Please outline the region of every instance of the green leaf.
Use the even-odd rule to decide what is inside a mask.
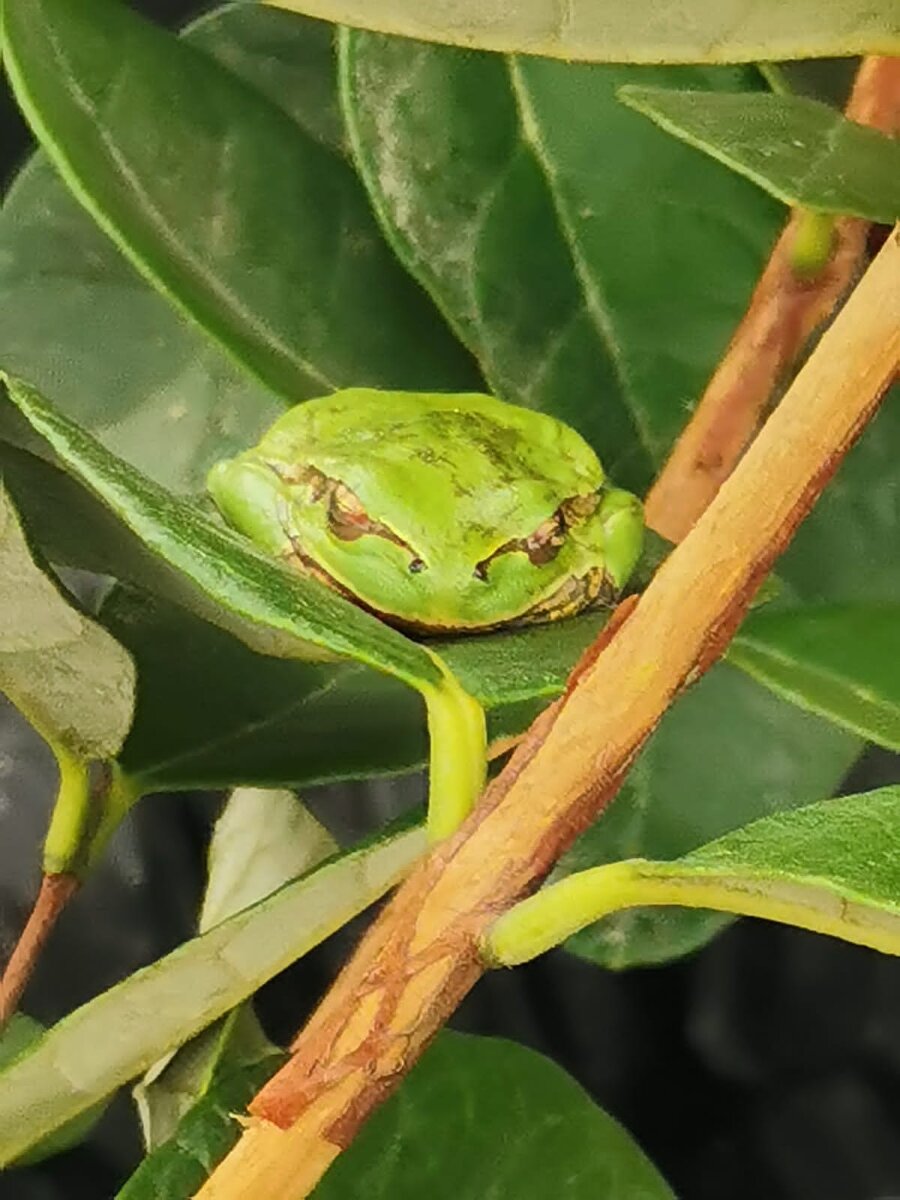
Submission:
[[[37,1142],[28,1153],[21,1156],[15,1161],[15,1166],[24,1166],[37,1163],[80,1144],[88,1135],[107,1107],[104,1100]],[[41,1023],[21,1012],[15,1012],[0,1032],[0,1072],[26,1052],[44,1033],[45,1028]]]
[[[15,188],[19,203],[7,205],[17,220],[0,219],[0,238],[7,232],[0,264],[15,250],[19,263],[11,302],[0,296],[0,359],[5,342],[3,333],[20,304],[31,303],[31,311],[22,318],[23,337],[16,344],[32,344],[36,361],[43,355],[58,355],[46,368],[48,384],[64,380],[65,403],[83,405],[77,412],[93,414],[87,422],[155,477],[169,479],[170,468],[177,473],[178,487],[196,487],[206,464],[220,454],[251,443],[274,414],[275,401],[259,388],[247,389],[213,346],[206,349],[201,335],[178,321],[127,265],[123,270],[130,282],[125,287],[107,274],[109,257],[118,258],[106,240],[91,231],[87,219],[63,199],[60,187],[51,181],[49,169],[33,165]],[[653,743],[630,785],[597,828],[592,862],[603,861],[608,837],[619,846],[619,856],[639,854],[666,857],[681,853],[767,810],[826,793],[850,763],[859,744],[840,730],[831,729],[790,708],[735,672],[724,668],[694,694],[685,698],[671,718],[673,733],[669,741],[665,724],[659,735],[659,751]],[[621,271],[622,288],[647,332],[649,354],[655,355],[651,334],[668,291],[696,278],[698,288],[684,299],[681,325],[672,339],[671,362],[655,375],[647,398],[662,454],[682,423],[684,406],[691,398],[681,384],[673,388],[670,382],[690,378],[696,395],[738,317],[743,300],[731,300],[727,316],[710,311],[708,298],[737,277],[745,279],[747,295],[780,215],[776,205],[750,185],[686,149],[613,101],[612,86],[602,107],[603,119],[582,132],[597,97],[574,87],[570,96],[560,84],[556,140],[562,142],[569,124],[584,142],[602,136],[607,121],[626,120],[657,140],[659,150],[638,155],[652,170],[657,154],[674,153],[672,175],[692,174],[691,162],[742,189],[740,204],[734,191],[721,196],[710,189],[707,174],[681,196],[680,210],[702,213],[686,259],[677,259],[677,270],[655,290],[654,254],[664,262],[671,251],[665,233],[680,211],[661,203],[659,223],[649,223],[643,245],[627,244],[628,255],[647,265],[629,281],[627,269]],[[900,590],[900,558],[884,551],[896,543],[896,463],[900,448],[900,407],[887,401],[878,420],[868,429],[810,518],[806,521],[780,568],[799,602],[895,603]],[[389,690],[370,692],[374,673],[363,667],[343,663],[341,682],[331,681],[306,706],[305,721],[317,712],[322,716],[302,745],[287,744],[295,729],[286,711],[283,724],[267,725],[272,708],[262,705],[259,713],[264,727],[272,731],[266,749],[281,774],[242,773],[251,763],[244,755],[251,731],[243,717],[231,726],[220,709],[226,737],[220,745],[227,765],[236,764],[236,778],[268,785],[331,775],[337,748],[333,730],[349,723],[352,711],[355,734],[343,749],[351,772],[357,775],[369,773],[374,762],[396,771],[424,760],[421,708],[417,696],[406,691],[403,710],[392,706],[401,689],[390,678],[376,677]],[[321,113],[325,122],[334,120],[331,85],[319,87],[313,81],[323,79],[305,51],[309,30],[323,27],[252,5],[215,14],[211,22],[234,51],[229,70],[239,61],[249,65],[245,77],[276,100],[283,96],[283,105],[308,131],[316,129],[314,113]],[[82,513],[73,501],[79,494],[104,514],[101,506],[53,469],[19,454],[17,466],[28,465],[14,478],[4,461],[4,470],[30,531],[49,555],[50,542],[83,556],[103,552],[112,562],[113,575],[117,556],[127,569],[124,576],[152,589],[163,590],[157,578],[160,564],[143,551],[150,578],[140,576],[138,554],[129,555],[113,546],[115,522],[91,530],[90,545],[81,526]],[[611,919],[591,952],[616,965],[667,957],[698,944],[721,919],[673,909],[656,909],[647,914],[632,912]],[[486,306],[491,328],[483,337],[490,346],[502,342],[501,329],[507,321],[537,337],[542,330],[540,313],[528,321],[518,319],[519,305],[529,303],[534,292],[550,314],[561,276],[559,266],[530,275],[517,267],[515,255],[526,255],[541,238],[524,238],[513,230],[513,221],[530,219],[510,208],[508,223],[494,226],[494,239],[501,247],[512,241],[514,251],[490,275],[490,293],[504,298]],[[645,181],[633,167],[630,148],[644,148],[644,132],[605,141],[601,173],[611,184],[623,179],[622,193],[602,196],[607,204],[617,201],[624,216],[606,239],[610,257],[628,233],[628,208],[643,203],[671,181]],[[201,778],[209,772],[216,752],[214,720],[210,722],[199,760],[192,758],[186,707],[174,707],[171,725],[182,719],[187,734],[175,751],[184,758],[169,763],[167,734],[161,713],[154,718],[147,705],[141,718],[139,697],[138,722],[143,724],[145,753],[140,761],[159,765],[169,779],[197,768]],[[461,154],[466,145],[458,131],[467,127],[452,118],[452,106],[442,116],[423,104],[419,106],[423,127],[435,129],[433,146],[421,139],[416,148],[423,161],[442,161],[444,136],[459,141],[461,161],[469,170],[478,156]],[[611,418],[600,431],[599,451],[607,468],[624,483],[650,468],[642,448],[623,458],[636,443],[611,439],[615,426]],[[561,362],[558,375],[572,380],[572,394],[588,407],[601,390],[595,358],[584,356],[584,370]],[[501,717],[510,733],[522,728],[545,701],[522,698],[517,716],[515,704],[499,704],[492,715],[493,732],[502,734]],[[214,703],[220,677],[209,662],[194,681],[195,709]],[[501,70],[506,102],[487,89],[473,119],[475,137],[489,116],[511,102],[506,70]],[[129,397],[132,379],[137,380],[133,395],[159,404],[155,411],[148,407],[146,421],[125,415],[119,397]],[[190,414],[174,426],[160,419],[174,396]],[[458,248],[462,244],[449,223],[438,232],[438,243]],[[652,79],[674,86],[697,86],[679,72]],[[428,104],[438,106],[440,75],[431,75],[432,92],[421,92]],[[472,671],[478,671],[480,638],[467,642]],[[77,220],[40,224],[43,214],[61,214],[63,208]],[[272,667],[312,671],[315,665],[270,660]],[[286,709],[291,682],[285,675],[275,688]],[[532,353],[526,340],[518,346],[510,345],[509,361]],[[508,643],[511,689],[519,635]],[[560,360],[573,357],[579,343],[561,342]],[[336,144],[333,123],[330,132],[315,133],[334,152]],[[386,94],[380,97],[386,112],[395,116],[399,106]],[[567,70],[556,64],[526,62],[522,68]],[[440,193],[422,191],[422,205],[433,204]],[[726,72],[735,87],[747,87],[747,79]],[[92,310],[98,312],[97,331],[83,316]],[[77,261],[65,257],[76,244],[84,249]],[[475,74],[461,75],[463,98]],[[694,352],[701,342],[708,345],[709,361]],[[302,697],[316,686],[310,681],[294,695]],[[68,381],[77,383],[78,397],[69,397]],[[687,739],[682,747],[673,746],[678,730]],[[258,665],[263,660],[247,652],[244,660]],[[245,399],[243,410],[236,407],[237,388]],[[242,714],[248,715],[249,701],[241,695]],[[301,97],[300,79],[308,81],[306,98]],[[486,157],[489,166],[500,158],[489,150]],[[158,696],[165,697],[164,680],[160,673]],[[208,420],[210,397],[219,405]],[[561,635],[575,623],[564,622],[557,627]],[[36,264],[30,278],[26,267],[30,256]],[[440,377],[440,387],[455,386],[454,381]],[[231,729],[241,730],[242,738],[230,740]],[[456,177],[448,168],[448,186],[455,186]],[[491,254],[490,242],[475,267]],[[548,672],[550,695],[555,674],[551,666]],[[284,54],[272,52],[282,37]],[[129,740],[137,762],[139,743]],[[536,288],[519,286],[536,277]],[[44,484],[53,480],[52,501]],[[199,679],[211,683],[201,695]],[[236,11],[242,14],[240,30],[233,17]],[[291,75],[291,61],[303,64]],[[687,355],[693,360],[687,367],[679,365]],[[583,946],[591,936],[584,933],[578,940]],[[638,354],[635,367],[640,375],[642,360]],[[586,151],[580,162],[592,166]],[[206,48],[220,55],[212,40]],[[747,212],[762,214],[747,222]],[[169,591],[182,605],[185,597]],[[116,334],[107,344],[106,329]],[[720,739],[726,750],[720,755],[717,748]],[[0,447],[4,459],[13,452]],[[475,200],[485,193],[472,189]],[[144,299],[131,304],[138,292]],[[49,291],[39,291],[44,280]],[[0,283],[6,278],[0,265]]]
[[[26,1051],[43,1033],[45,1028],[40,1022],[21,1012],[15,1012],[0,1033],[0,1071]]]
[[[286,1054],[273,1053],[250,1064],[231,1067],[218,1075],[209,1088],[182,1117],[173,1136],[147,1156],[116,1196],[116,1200],[189,1200],[239,1138],[242,1128],[234,1116],[246,1108],[253,1096],[286,1059]]]
[[[770,694],[732,667],[725,665],[715,668],[671,708],[632,769],[614,803],[561,860],[552,876],[555,880],[590,867],[636,857],[671,859],[772,811],[787,810],[834,790],[859,752],[858,739]],[[613,914],[573,936],[565,945],[581,956],[615,970],[665,960],[701,946],[726,920],[720,914],[671,908],[633,908]]]
[[[795,611],[761,613],[750,616],[728,651],[729,660],[778,694],[812,712],[816,712],[879,745],[900,751],[900,611],[897,607],[833,606]]]
[[[148,1152],[156,1150],[174,1136],[181,1121],[204,1098],[217,1092],[224,1079],[232,1077],[236,1071],[247,1070],[255,1073],[259,1064],[278,1062],[279,1049],[267,1039],[256,1017],[250,1001],[246,1001],[151,1066],[132,1092],[140,1120],[145,1147]]]
[[[51,1132],[141,1073],[173,1047],[181,1044],[256,991],[264,983],[308,951],[399,882],[426,847],[421,825],[390,830],[372,841],[333,860],[189,942],[82,1006],[48,1031],[35,1045],[0,1073],[0,1164],[8,1164]]]
[[[159,598],[116,588],[101,608],[100,620],[133,654],[139,671],[135,720],[120,757],[123,768],[147,791],[192,787],[225,787],[238,782],[266,786],[298,786],[414,770],[425,766],[428,754],[424,709],[418,696],[397,681],[357,663],[311,664],[257,655],[228,633]],[[495,745],[522,732],[549,700],[560,693],[571,668],[607,619],[607,613],[594,613],[572,620],[510,633],[432,643],[466,688],[487,710],[489,739]]]
[[[225,627],[262,652],[278,656],[302,658],[341,655],[359,659],[419,687],[440,685],[441,675],[423,649],[321,585],[292,571],[256,550],[250,543],[204,516],[195,506],[176,498],[109,453],[95,439],[49,405],[35,390],[20,382],[7,379],[8,393],[34,429],[83,485],[90,489],[159,560],[161,578],[166,566],[178,576],[166,584],[205,616]]]
[[[537,1052],[509,1041],[443,1031],[393,1096],[371,1116],[349,1148],[340,1155],[313,1194],[315,1200],[345,1200],[349,1196],[414,1200],[426,1195],[435,1200],[482,1200],[489,1196],[533,1200],[565,1195],[566,1200],[671,1200],[672,1193],[633,1140],[563,1070]]]
[[[816,0],[750,0],[698,0],[678,6],[656,0],[633,0],[628,4],[570,0],[562,10],[557,0],[523,0],[515,5],[477,0],[385,0],[377,5],[368,0],[278,0],[278,5],[327,20],[380,32],[474,48],[550,56],[570,60],[653,63],[662,62],[746,62],[870,53],[900,54],[900,22],[893,0],[863,3],[858,0],[832,0],[825,8]]]
[[[625,104],[651,118],[658,126],[753,181],[784,203],[821,212],[854,215],[891,225],[900,215],[900,144],[896,139],[848,120],[834,108],[811,99],[780,95],[718,95],[630,85],[619,88],[618,96]]]
[[[305,873],[339,850],[337,843],[294,794],[285,790],[242,788],[232,793],[214,827],[208,854],[208,876],[198,924],[199,932],[205,932],[227,918],[261,900],[293,878]]]
[[[615,802],[576,846],[560,868],[566,872],[636,856],[669,860],[766,814],[789,809],[834,791],[860,750],[859,740],[767,694],[740,672],[726,665],[717,669],[677,702],[636,764]],[[843,605],[894,606],[900,593],[900,556],[887,550],[897,544],[897,463],[900,451],[900,389],[894,388],[799,531],[777,568],[798,606]],[[566,948],[616,970],[641,963],[664,961],[702,945],[728,918],[712,913],[668,907],[622,911],[570,938]]]
[[[803,927],[893,954],[900,954],[900,787],[893,787],[817,803],[803,808],[766,817],[671,862],[624,861],[574,875],[514,907],[497,922],[488,935],[484,951],[495,964],[514,965],[545,951],[582,926],[609,912],[637,905],[683,905],[761,917]]]
[[[268,169],[264,187],[245,197],[251,181],[238,175],[214,189],[204,175],[196,192],[186,188],[185,175],[198,167],[196,145],[223,152],[227,139],[211,142],[198,106],[193,75],[178,83],[191,97],[176,109],[167,95],[163,105],[165,140],[147,138],[137,150],[152,177],[176,175],[181,203],[201,226],[211,207],[241,224],[253,219],[269,239],[222,240],[217,251],[240,276],[242,288],[263,287],[263,254],[274,256],[277,269],[268,273],[269,321],[291,326],[292,345],[299,348],[297,323],[322,332],[304,346],[316,370],[342,385],[365,383],[436,389],[477,388],[478,375],[421,290],[409,281],[382,240],[359,181],[344,156],[330,27],[258,5],[227,5],[187,30],[185,48],[161,31],[150,31],[154,45],[164,43],[170,74],[202,57],[231,97],[219,115],[256,164],[251,179]],[[31,380],[121,456],[178,491],[197,491],[212,463],[250,446],[283,410],[284,401],[247,376],[223,350],[144,280],[68,191],[42,152],[18,176],[0,214],[0,358],[12,373]],[[273,166],[260,157],[262,144],[247,145],[243,98],[250,89],[253,112],[277,105],[276,124],[291,145]],[[235,207],[239,201],[267,205],[274,189],[291,204],[290,217],[276,228],[274,208],[262,214]],[[291,403],[320,393],[323,387],[311,380],[290,391]],[[304,165],[304,187],[294,190],[282,164]],[[296,274],[287,268],[312,238],[316,249]],[[84,20],[93,5],[65,6],[67,19]],[[151,86],[132,59],[131,88]],[[341,253],[342,274],[336,280],[331,255]],[[138,115],[132,89],[129,121]],[[140,21],[122,5],[125,21]],[[205,112],[217,101],[205,94]]]
[[[836,476],[796,534],[794,542],[778,565],[779,576],[785,579],[803,604],[833,603],[863,605],[895,605],[900,594],[900,555],[893,551],[898,539],[897,464],[900,453],[900,386],[895,386],[884,398],[880,411],[846,458]]]
[[[341,39],[344,104],[356,159],[382,223],[401,260],[433,296],[462,340],[473,351],[493,389],[511,401],[548,411],[577,427],[593,443],[612,478],[637,491],[647,487],[726,345],[755,284],[782,215],[771,201],[717,164],[705,161],[623,108],[615,96],[620,84],[642,80],[709,89],[763,86],[757,71],[738,69],[594,67],[476,54],[353,32]]]
[[[19,103],[43,145],[78,199],[146,277],[264,384],[291,401],[335,388],[367,360],[370,383],[416,378],[424,388],[433,382],[434,359],[453,350],[439,324],[417,329],[416,339],[393,317],[396,300],[408,316],[418,311],[416,294],[401,274],[385,264],[385,251],[376,238],[357,243],[353,230],[367,218],[348,167],[301,132],[284,110],[209,57],[112,0],[7,0],[2,14],[6,66]],[[345,339],[331,339],[330,326],[340,321],[362,346],[347,359]],[[372,321],[371,296],[385,291],[385,320]],[[465,359],[458,355],[462,378],[467,375]],[[329,296],[325,313],[319,293]]]
[[[131,724],[135,685],[135,668],[126,650],[105,630],[81,613],[56,583],[34,562],[17,514],[6,490],[0,483],[0,688],[52,746],[83,760],[112,757],[119,750]]]
[[[335,842],[292,792],[249,789],[237,789],[228,799],[213,831],[208,854],[209,870],[198,926],[200,933],[261,900],[297,876],[303,875],[339,849]],[[278,1050],[266,1037],[249,1002],[245,1002],[174,1052],[153,1065],[133,1090],[147,1147],[150,1151],[173,1136],[180,1119],[234,1067],[253,1065],[270,1058]]]

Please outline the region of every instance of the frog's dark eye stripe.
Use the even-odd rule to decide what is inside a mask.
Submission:
[[[425,568],[425,563],[407,542],[398,536],[388,527],[370,517],[358,497],[344,484],[329,480],[328,505],[328,518],[331,531],[337,538],[346,541],[354,541],[363,536],[376,536],[400,546],[410,554],[409,571],[416,574]]]
[[[334,536],[343,541],[353,542],[364,536],[378,536],[405,549],[410,554],[409,571],[414,574],[426,569],[426,564],[410,545],[394,533],[389,527],[371,518],[354,492],[344,484],[327,476],[314,467],[268,462],[269,466],[284,482],[307,488],[310,500],[315,503],[322,501],[326,503],[329,527]]]
[[[563,502],[552,516],[547,518],[529,537],[511,540],[501,546],[488,557],[477,564],[474,571],[475,577],[484,582],[488,581],[488,570],[492,561],[501,555],[514,552],[524,552],[534,566],[540,567],[546,565],[554,559],[564,543],[567,530],[592,515],[600,501],[599,493],[572,497]]]

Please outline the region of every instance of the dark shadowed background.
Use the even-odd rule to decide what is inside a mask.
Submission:
[[[633,1133],[683,1200],[883,1200],[900,1195],[900,962],[863,949],[764,922],[745,920],[731,926],[706,949],[673,966],[611,974],[558,951],[515,971],[485,978],[454,1019],[456,1028],[513,1038],[550,1055]],[[181,795],[146,798],[120,831],[108,860],[73,903],[57,928],[26,1000],[26,1011],[50,1023],[112,983],[171,949],[192,933],[203,881],[205,848],[218,797]],[[0,944],[9,949],[37,887],[40,846],[55,785],[49,752],[14,711],[0,702]],[[138,1130],[127,1097],[121,1097],[83,1146],[40,1165],[0,1175],[0,1200],[105,1200],[113,1195],[140,1154]],[[357,922],[264,989],[258,1007],[271,1036],[285,1040],[315,1004],[360,931]],[[319,816],[345,837],[420,795],[420,783],[413,781],[324,789],[308,796]],[[5,89],[0,95],[1,177],[10,180],[32,141]],[[844,783],[848,792],[900,781],[900,759],[872,751]],[[200,8],[186,0],[145,0],[138,6],[161,21],[174,25]],[[847,67],[817,64],[812,69],[825,87]]]

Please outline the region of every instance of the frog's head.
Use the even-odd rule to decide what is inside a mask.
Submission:
[[[641,503],[629,493],[607,487],[597,456],[576,432],[554,418],[483,395],[443,395],[352,389],[296,406],[276,422],[256,448],[212,468],[209,491],[228,521],[262,546],[346,594],[392,623],[422,631],[474,630],[568,615],[605,596],[612,598],[625,583],[641,550]]]

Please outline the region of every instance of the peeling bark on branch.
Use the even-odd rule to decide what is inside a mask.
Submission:
[[[589,650],[568,693],[540,716],[464,826],[420,864],[377,920],[297,1041],[292,1059],[261,1091],[250,1106],[253,1117],[239,1144],[198,1194],[204,1200],[232,1200],[277,1195],[283,1200],[302,1200],[373,1109],[388,1095],[483,972],[478,943],[496,916],[538,886],[559,856],[611,800],[638,752],[674,698],[718,658],[746,611],[752,596],[870,417],[900,364],[900,235],[895,231],[765,427],[711,506],[606,638],[600,652]]]

